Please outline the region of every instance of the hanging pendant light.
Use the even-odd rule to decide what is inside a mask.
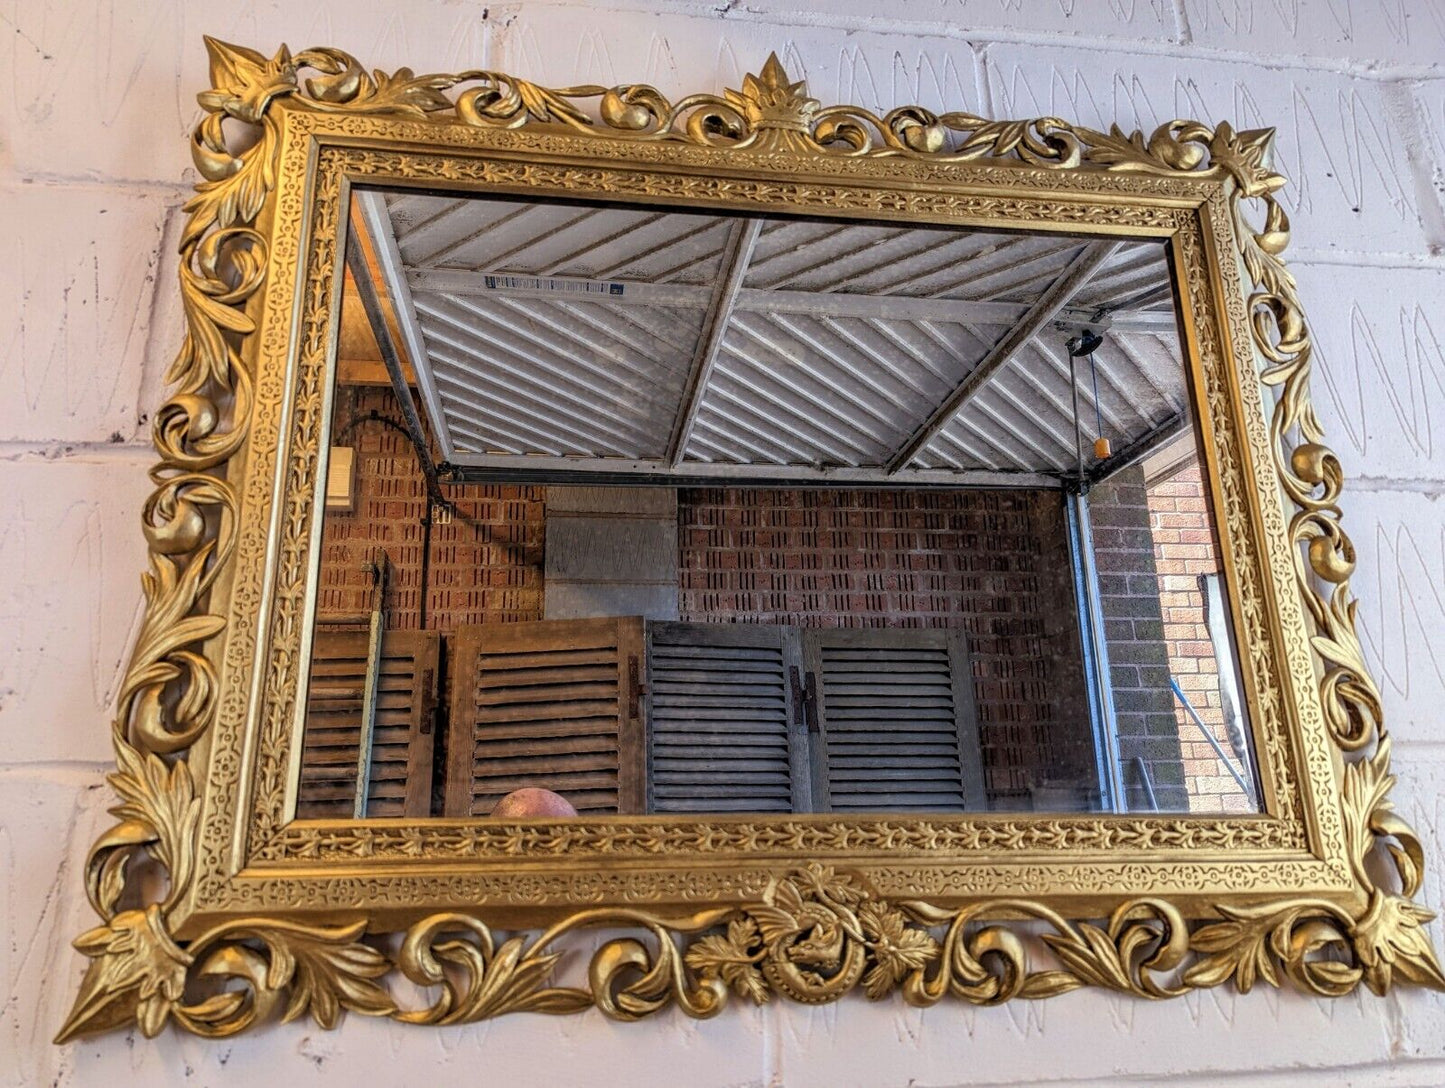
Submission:
[[[1103,341],[1102,336],[1091,329],[1085,329],[1081,334],[1068,340],[1065,346],[1071,358],[1087,358],[1089,363],[1096,419],[1096,438],[1094,442],[1094,454],[1097,460],[1105,460],[1112,455],[1111,441],[1103,434],[1103,429],[1096,368],[1093,356]]]

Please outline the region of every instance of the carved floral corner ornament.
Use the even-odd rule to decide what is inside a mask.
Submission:
[[[114,717],[116,821],[89,852],[87,894],[102,923],[74,941],[90,964],[58,1041],[133,1024],[152,1037],[170,1020],[197,1034],[223,1037],[278,1014],[333,1027],[343,1009],[413,1023],[461,1023],[515,1011],[567,1013],[595,1006],[616,1019],[637,1019],[674,1003],[696,1018],[714,1015],[732,995],[762,1004],[776,993],[800,1002],[830,1002],[860,987],[873,1000],[900,990],[910,1005],[929,1006],[951,995],[979,1005],[1051,996],[1089,985],[1156,999],[1231,982],[1241,991],[1287,979],[1308,993],[1338,997],[1364,984],[1379,995],[1401,981],[1445,990],[1445,979],[1423,925],[1434,915],[1412,901],[1422,885],[1420,841],[1387,800],[1393,782],[1378,690],[1365,669],[1349,587],[1355,553],[1340,524],[1341,470],[1323,438],[1307,392],[1312,350],[1293,278],[1281,259],[1290,226],[1274,195],[1284,182],[1267,164],[1272,132],[1173,120],[1149,135],[1094,131],[1051,118],[1003,122],[906,106],[880,117],[854,106],[823,107],[772,58],[737,91],[669,101],[650,86],[544,88],[503,74],[476,70],[454,75],[368,72],[352,57],[330,48],[264,55],[208,39],[211,82],[192,144],[199,181],[181,241],[185,340],[167,376],[175,390],[155,418],[155,488],[143,512],[151,565],[142,582],[148,608]],[[1343,767],[1343,819],[1361,906],[1353,912],[1326,900],[1292,899],[1214,909],[1216,920],[1193,924],[1163,898],[1127,899],[1101,924],[1075,921],[1032,899],[993,900],[956,909],[882,896],[860,875],[811,863],[771,882],[757,903],[668,916],[614,906],[582,911],[543,931],[499,937],[480,918],[460,911],[421,918],[396,940],[364,937],[365,920],[317,927],[262,917],[231,918],[183,943],[172,934],[171,915],[192,881],[200,804],[187,752],[208,733],[218,705],[217,671],[203,649],[226,625],[209,593],[233,553],[238,499],[221,469],[247,438],[253,381],[240,347],[255,327],[246,307],[267,276],[267,238],[255,227],[277,181],[278,125],[271,106],[282,97],[295,110],[408,117],[502,129],[541,123],[622,140],[672,142],[808,156],[1017,161],[1039,169],[1227,178],[1250,294],[1248,305],[1263,383],[1278,389],[1270,427],[1278,475],[1291,502],[1296,579],[1311,620],[1326,722]],[[582,988],[550,984],[569,934],[595,926],[636,930],[594,953]],[[393,971],[437,994],[430,1007],[401,1008],[383,982]],[[139,906],[142,863],[165,870],[165,898]],[[253,136],[238,145],[226,129],[239,123]],[[1396,891],[1376,881],[1376,868],[1389,869]],[[578,104],[596,99],[597,121]]]

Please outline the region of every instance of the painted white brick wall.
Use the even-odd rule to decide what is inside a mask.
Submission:
[[[733,85],[775,48],[820,98],[885,108],[903,102],[1148,127],[1175,114],[1279,126],[1300,279],[1320,345],[1316,399],[1352,479],[1347,521],[1360,547],[1361,622],[1397,739],[1401,808],[1423,833],[1432,865],[1424,899],[1439,908],[1445,894],[1445,368],[1445,3],[1440,0],[772,0],[553,2],[283,0],[13,0],[0,11],[0,299],[0,489],[8,508],[0,527],[0,919],[0,1082],[11,1085],[348,1084],[904,1085],[1109,1084],[1424,1086],[1445,1083],[1445,1000],[1409,991],[1326,1002],[1272,992],[1204,994],[1158,1005],[1082,993],[1040,1005],[920,1010],[859,1000],[824,1009],[736,1007],[707,1024],[669,1015],[638,1025],[527,1016],[452,1030],[414,1030],[355,1018],[330,1035],[300,1023],[223,1043],[113,1036],[59,1050],[49,1045],[82,968],[67,940],[91,923],[77,875],[86,847],[105,822],[105,715],[138,611],[147,412],[180,334],[172,252],[190,168],[185,138],[206,73],[201,33],[258,46],[337,44],[376,66],[447,70],[494,65],[550,84],[648,79],[671,93]]]

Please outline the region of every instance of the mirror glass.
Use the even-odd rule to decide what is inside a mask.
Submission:
[[[460,816],[523,819],[701,813],[1256,812],[1261,805],[1230,608],[1168,250],[1160,241],[713,213],[687,209],[357,188],[352,194],[335,353],[309,676],[297,726],[301,752],[294,801],[297,818]]]

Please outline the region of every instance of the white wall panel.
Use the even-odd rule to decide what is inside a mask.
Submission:
[[[152,457],[138,449],[125,455],[73,457],[53,462],[37,458],[0,461],[0,495],[4,496],[5,510],[0,529],[0,715],[4,745],[0,766],[35,761],[106,761],[112,756],[107,722],[139,615],[141,574],[147,560],[138,516],[150,485],[145,474]]]
[[[1315,343],[1313,393],[1327,438],[1342,460],[1348,476],[1400,479],[1441,479],[1445,474],[1445,268],[1356,268],[1344,264],[1298,265],[1296,272]]]
[[[1280,198],[1291,218],[1297,246],[1312,252],[1363,252],[1424,255],[1438,239],[1431,232],[1439,208],[1419,205],[1415,179],[1391,105],[1380,83],[1347,75],[1300,69],[1242,67],[1235,62],[1178,59],[1164,55],[1091,51],[1086,60],[1076,50],[1001,43],[987,47],[986,63],[992,113],[1022,119],[1053,115],[1105,130],[1114,121],[1127,130],[1141,128],[1147,133],[1172,118],[1190,118],[1207,122],[1228,121],[1238,128],[1277,127],[1276,166],[1290,181]]]
[[[1191,42],[1222,50],[1336,59],[1368,63],[1386,59],[1391,63],[1439,68],[1445,64],[1445,6],[1434,0],[1183,0],[1182,9]]]
[[[0,440],[85,441],[130,440],[137,430],[138,405],[166,212],[166,199],[153,192],[96,187],[22,184],[0,187],[5,226],[0,236],[0,405]]]

